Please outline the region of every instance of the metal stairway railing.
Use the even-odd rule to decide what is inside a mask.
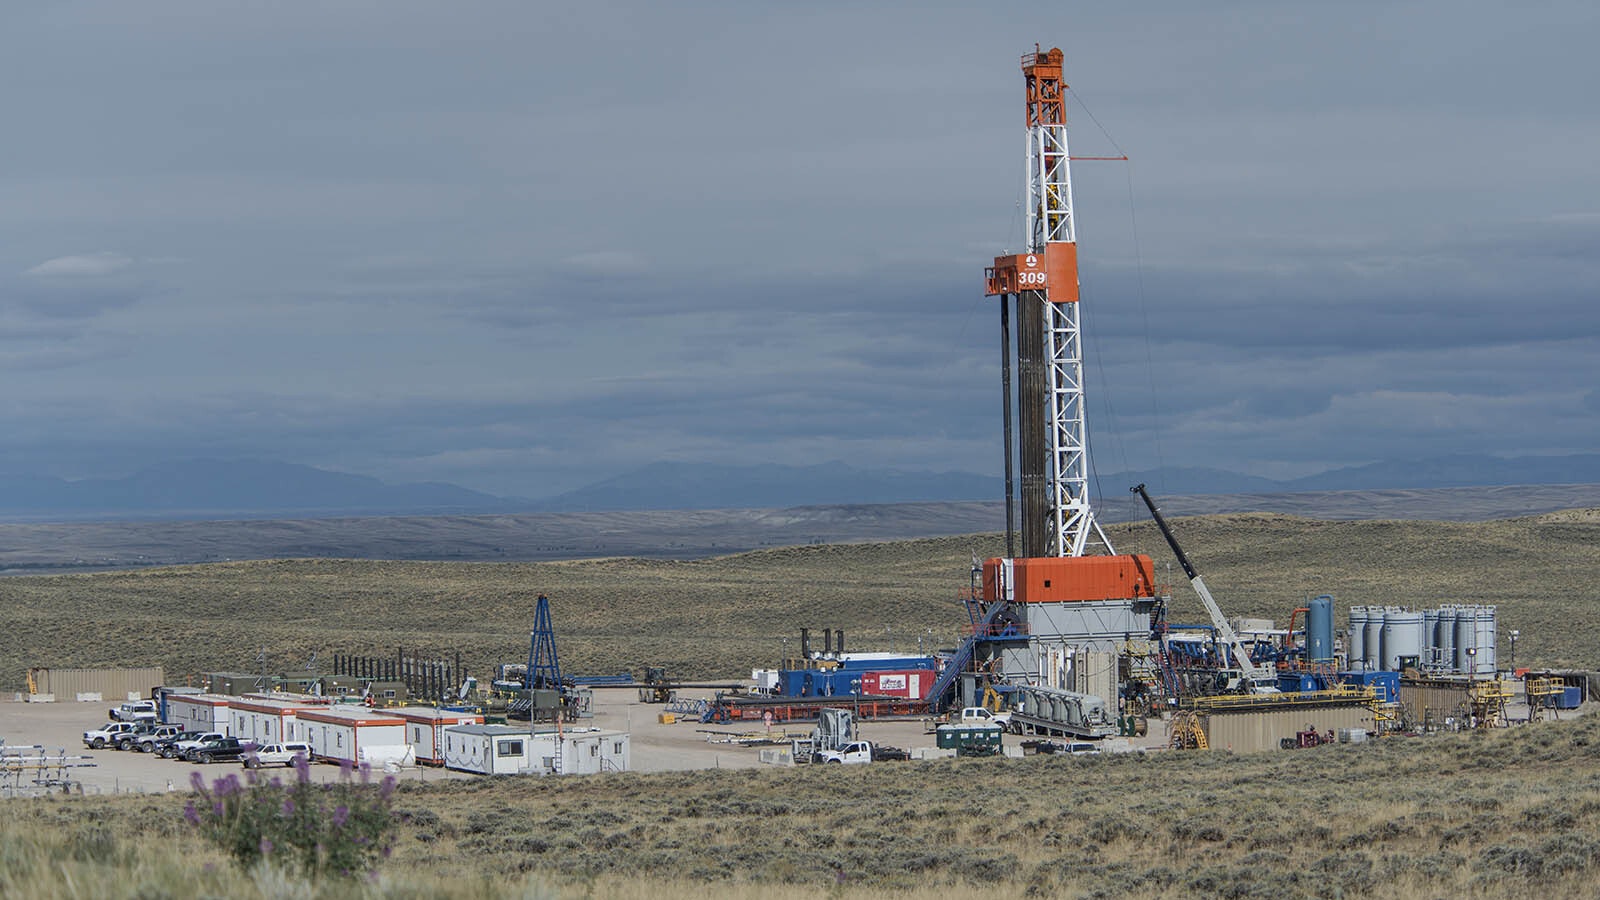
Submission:
[[[965,670],[972,658],[977,644],[990,636],[987,632],[1006,604],[998,600],[983,611],[982,616],[973,615],[973,633],[965,638],[959,646],[954,657],[948,663],[924,698],[930,712],[939,712],[944,697],[955,683],[955,679]]]

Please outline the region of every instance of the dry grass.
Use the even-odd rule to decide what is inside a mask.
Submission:
[[[685,677],[729,677],[775,663],[801,626],[845,628],[854,648],[915,650],[919,635],[949,647],[965,620],[955,597],[966,584],[970,559],[1000,553],[998,535],[887,543],[791,547],[695,561],[604,559],[534,564],[378,562],[325,560],[238,562],[114,573],[0,579],[0,687],[21,688],[26,666],[164,665],[173,676],[216,670],[256,671],[256,655],[264,649],[274,670],[299,669],[314,652],[389,655],[399,646],[442,654],[461,650],[470,670],[482,675],[496,662],[525,660],[534,597],[550,595],[566,670],[596,675],[660,664]],[[1600,628],[1588,614],[1600,587],[1600,516],[1590,510],[1492,522],[1325,522],[1267,513],[1176,519],[1176,533],[1229,614],[1287,618],[1288,611],[1315,594],[1332,593],[1342,610],[1351,604],[1473,602],[1499,605],[1502,632],[1521,629],[1518,663],[1591,666]],[[1171,555],[1149,523],[1112,530],[1119,551],[1149,553],[1163,572]],[[1176,568],[1174,621],[1203,621],[1200,607]]]
[[[1546,900],[1592,896],[1600,861],[1600,716],[1512,731],[1416,738],[1270,754],[1203,753],[946,761],[937,763],[408,784],[395,797],[400,837],[374,896],[516,897],[541,895],[669,898],[970,895],[1076,897],[1537,897]],[[56,799],[0,804],[0,856],[27,856],[25,836],[50,835],[52,859],[75,860],[112,885],[104,870],[126,869],[125,887],[180,877],[195,888],[144,897],[212,892],[228,865],[183,835],[180,796]],[[24,863],[0,868],[41,888],[7,895],[65,896],[57,869]]]
[[[1258,755],[1203,754],[1007,760],[407,785],[398,796],[401,840],[378,885],[359,889],[261,883],[235,873],[181,832],[181,796],[60,799],[0,803],[0,893],[9,896],[564,896],[679,897],[1043,896],[1430,897],[1592,897],[1600,860],[1600,716],[1501,733],[1446,736]],[[298,667],[313,650],[389,654],[395,646],[463,651],[471,667],[524,658],[534,596],[551,595],[566,668],[593,673],[663,664],[684,675],[725,676],[777,660],[781,639],[803,625],[847,628],[853,646],[914,646],[917,633],[952,642],[962,618],[954,599],[972,558],[999,551],[993,535],[902,543],[788,548],[693,562],[614,559],[532,565],[285,561],[0,580],[0,682],[19,685],[25,665],[165,664],[170,672],[250,668],[260,646],[279,669]],[[1600,575],[1600,514],[1577,512],[1490,523],[1322,522],[1265,514],[1179,519],[1175,529],[1229,614],[1277,616],[1319,592],[1349,604],[1479,602],[1499,605],[1503,630],[1521,628],[1518,662],[1591,666],[1599,632],[1590,616]],[[1168,556],[1147,525],[1114,532],[1119,549]],[[1181,589],[1174,619],[1200,619],[1199,606]]]

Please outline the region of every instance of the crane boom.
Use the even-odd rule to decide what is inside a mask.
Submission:
[[[1218,634],[1231,651],[1243,676],[1253,693],[1276,692],[1276,676],[1270,671],[1254,663],[1206,586],[1203,579],[1185,554],[1143,483],[1129,489],[1141,496],[1163,536],[1168,543],[1206,609]]]

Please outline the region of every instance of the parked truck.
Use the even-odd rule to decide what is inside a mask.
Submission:
[[[83,744],[92,749],[100,749],[114,745],[125,735],[132,736],[137,733],[137,725],[132,722],[110,722],[94,730],[85,731],[82,736]]]
[[[109,716],[113,721],[132,722],[139,722],[144,721],[155,722],[159,719],[157,704],[152,700],[140,700],[123,703],[109,711]]]
[[[814,757],[814,762],[841,764],[866,764],[873,761],[873,747],[870,741],[855,741],[843,745],[837,749],[830,749],[818,751]]]
[[[173,738],[184,732],[181,725],[160,725],[147,732],[142,733],[133,739],[130,749],[143,753],[150,753],[155,751],[158,742]]]
[[[185,758],[195,763],[206,764],[214,762],[235,762],[243,760],[248,754],[256,750],[257,745],[252,742],[242,741],[235,737],[220,737],[195,746],[186,752]]]

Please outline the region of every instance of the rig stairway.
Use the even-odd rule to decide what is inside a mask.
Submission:
[[[975,610],[979,601],[969,601],[969,616],[972,621],[972,633],[964,639],[926,696],[925,701],[930,713],[942,712],[945,697],[955,684],[956,679],[970,664],[978,643],[995,639],[995,635],[990,633],[993,623],[1007,604],[1002,601],[992,603],[980,613]]]

